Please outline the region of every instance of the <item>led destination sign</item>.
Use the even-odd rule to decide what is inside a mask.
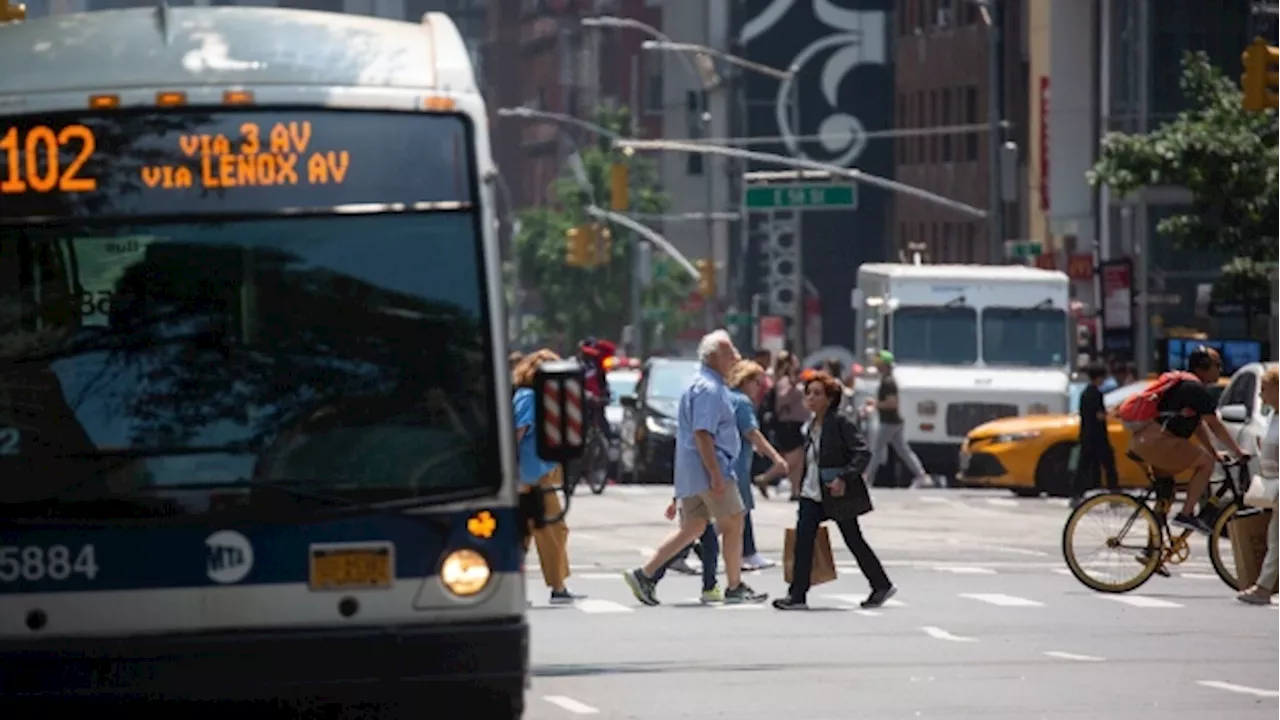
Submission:
[[[407,204],[431,202],[470,202],[472,175],[466,124],[456,116],[397,113],[321,111],[239,112],[155,111],[0,119],[0,219],[247,213],[326,208],[358,204]]]

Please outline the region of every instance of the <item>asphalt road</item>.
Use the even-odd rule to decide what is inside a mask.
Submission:
[[[835,548],[840,578],[810,591],[810,612],[779,613],[766,605],[739,607],[700,606],[698,578],[670,574],[658,589],[663,605],[651,609],[636,602],[621,579],[620,570],[637,565],[671,527],[661,516],[671,488],[612,486],[601,496],[577,495],[570,514],[572,589],[589,597],[572,607],[550,607],[532,554],[529,561],[534,676],[526,716],[531,720],[563,720],[582,717],[657,720],[708,718],[828,720],[919,718],[1068,718],[1167,719],[1172,716],[1274,720],[1280,707],[1277,606],[1245,607],[1214,574],[1201,545],[1171,578],[1154,578],[1133,594],[1110,596],[1093,593],[1068,574],[1059,554],[1065,502],[1014,498],[1003,492],[955,490],[876,490],[876,511],[865,518],[864,531],[901,591],[890,605],[874,612],[857,609],[868,588],[846,548]],[[765,555],[779,560],[785,528],[794,524],[794,504],[775,499],[757,504],[757,538]],[[749,585],[775,596],[785,590],[780,567],[747,575]]]

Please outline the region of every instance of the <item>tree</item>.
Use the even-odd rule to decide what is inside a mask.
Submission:
[[[1266,307],[1270,293],[1266,268],[1277,260],[1277,160],[1277,115],[1273,109],[1259,114],[1242,109],[1242,94],[1234,79],[1224,76],[1203,53],[1188,53],[1184,58],[1180,85],[1192,108],[1148,134],[1110,133],[1102,141],[1101,157],[1087,176],[1092,186],[1106,184],[1121,197],[1147,186],[1181,186],[1193,197],[1185,212],[1163,219],[1156,228],[1182,248],[1219,251],[1235,258],[1222,267],[1223,274],[1214,287],[1215,301],[1245,302],[1256,308]]]
[[[619,227],[611,227],[612,239],[608,261],[590,269],[571,267],[566,262],[567,231],[592,221],[584,210],[587,201],[567,167],[552,185],[552,205],[528,208],[520,212],[520,228],[516,242],[522,286],[535,296],[539,310],[528,332],[550,345],[566,345],[586,335],[617,339],[629,321],[631,283],[636,281],[631,266],[631,251],[638,237]],[[659,180],[654,162],[634,156],[626,157],[612,150],[603,139],[594,143],[581,143],[582,158],[597,206],[608,207],[610,166],[618,161],[627,164],[629,171],[631,212],[661,214],[668,206],[667,196],[658,188]],[[690,318],[678,308],[696,284],[682,272],[658,272],[642,296],[644,308],[665,315],[665,334],[677,333]],[[626,108],[613,111],[600,110],[595,123],[623,136],[631,136],[631,118]],[[663,263],[655,257],[655,268]]]

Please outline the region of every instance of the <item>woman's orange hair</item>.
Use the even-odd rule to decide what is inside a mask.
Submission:
[[[554,351],[544,348],[531,353],[522,358],[512,371],[512,385],[516,388],[532,387],[538,370],[546,362],[557,361],[561,359]]]
[[[842,396],[843,388],[841,384],[829,373],[825,371],[814,371],[810,377],[806,380],[806,385],[818,385],[822,387],[828,400],[833,403]]]

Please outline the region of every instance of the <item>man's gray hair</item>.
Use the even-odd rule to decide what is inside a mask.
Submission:
[[[718,329],[703,336],[700,340],[697,347],[697,354],[699,361],[705,364],[717,351],[722,344],[727,344],[732,346],[732,338],[726,330],[722,329]]]

